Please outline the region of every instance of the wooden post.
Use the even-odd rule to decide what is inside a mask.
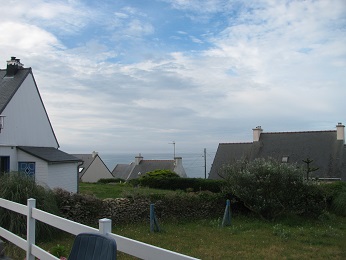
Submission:
[[[107,233],[112,233],[112,223],[111,219],[104,218],[99,220],[99,232],[100,234],[107,235]]]
[[[160,231],[160,227],[159,227],[155,213],[154,204],[150,204],[150,231],[153,232],[158,232]]]
[[[222,227],[231,225],[231,213],[230,206],[230,202],[229,198],[226,202],[226,206],[224,214],[222,223]]]
[[[26,256],[26,260],[35,260],[35,256],[31,254],[31,245],[35,244],[35,222],[36,222],[34,218],[32,218],[32,209],[36,207],[36,200],[31,198],[27,200],[27,211],[28,209],[27,216],[27,245]]]

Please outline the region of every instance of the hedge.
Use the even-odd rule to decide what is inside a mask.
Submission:
[[[197,178],[185,178],[175,177],[173,178],[140,178],[131,180],[128,182],[135,186],[142,186],[152,188],[171,190],[195,191],[208,191],[212,192],[217,193],[221,192],[222,188],[226,181],[220,180],[213,180]]]

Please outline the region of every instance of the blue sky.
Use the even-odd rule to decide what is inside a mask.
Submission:
[[[62,150],[73,153],[88,153],[95,150],[101,153],[161,153],[172,152],[171,142],[175,140],[177,154],[186,152],[216,151],[219,142],[252,142],[252,128],[261,125],[265,132],[290,131],[333,130],[338,122],[346,123],[345,111],[346,77],[346,4],[345,0],[308,0],[304,1],[266,0],[251,1],[195,0],[165,0],[87,1],[0,0],[0,60],[3,69],[11,56],[17,56],[26,67],[32,67],[43,100]]]

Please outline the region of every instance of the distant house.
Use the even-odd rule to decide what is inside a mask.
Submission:
[[[93,183],[98,181],[100,179],[114,178],[108,168],[102,160],[98,153],[94,151],[92,154],[71,154],[79,159],[83,162],[78,166],[79,175],[79,179],[83,182],[89,182]]]
[[[0,69],[0,171],[5,172],[18,171],[26,173],[34,177],[36,182],[50,188],[59,187],[71,192],[77,192],[78,177],[77,170],[79,159],[58,149],[59,145],[41,97],[31,68],[24,68],[19,59],[13,57],[7,63],[7,69]]]
[[[209,179],[220,179],[222,175],[222,167],[235,161],[242,159],[253,160],[257,158],[273,158],[285,163],[296,163],[305,168],[306,164],[301,160],[312,160],[311,167],[319,169],[311,173],[311,177],[320,178],[341,180],[346,181],[346,151],[344,129],[344,125],[338,123],[336,130],[322,131],[283,132],[263,132],[263,129],[259,126],[253,129],[253,141],[246,143],[220,143],[217,150],[211,169]]]
[[[117,164],[113,170],[112,175],[116,178],[120,178],[125,180],[129,180],[134,179],[146,174],[148,172],[156,170],[170,170],[176,173],[181,177],[187,177],[187,176],[182,164],[182,157],[177,157],[173,160],[144,160],[140,153],[139,155],[135,157],[135,161],[128,164]]]

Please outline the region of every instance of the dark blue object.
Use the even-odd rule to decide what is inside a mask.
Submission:
[[[160,232],[160,228],[156,217],[155,212],[154,204],[150,204],[150,231],[153,232]]]
[[[77,235],[74,241],[74,243],[68,260],[116,260],[117,252],[117,248],[115,240],[113,238],[103,235],[95,233],[82,233]]]
[[[222,223],[222,227],[231,225],[231,215],[230,200],[227,200],[226,202],[226,206],[224,214]]]

